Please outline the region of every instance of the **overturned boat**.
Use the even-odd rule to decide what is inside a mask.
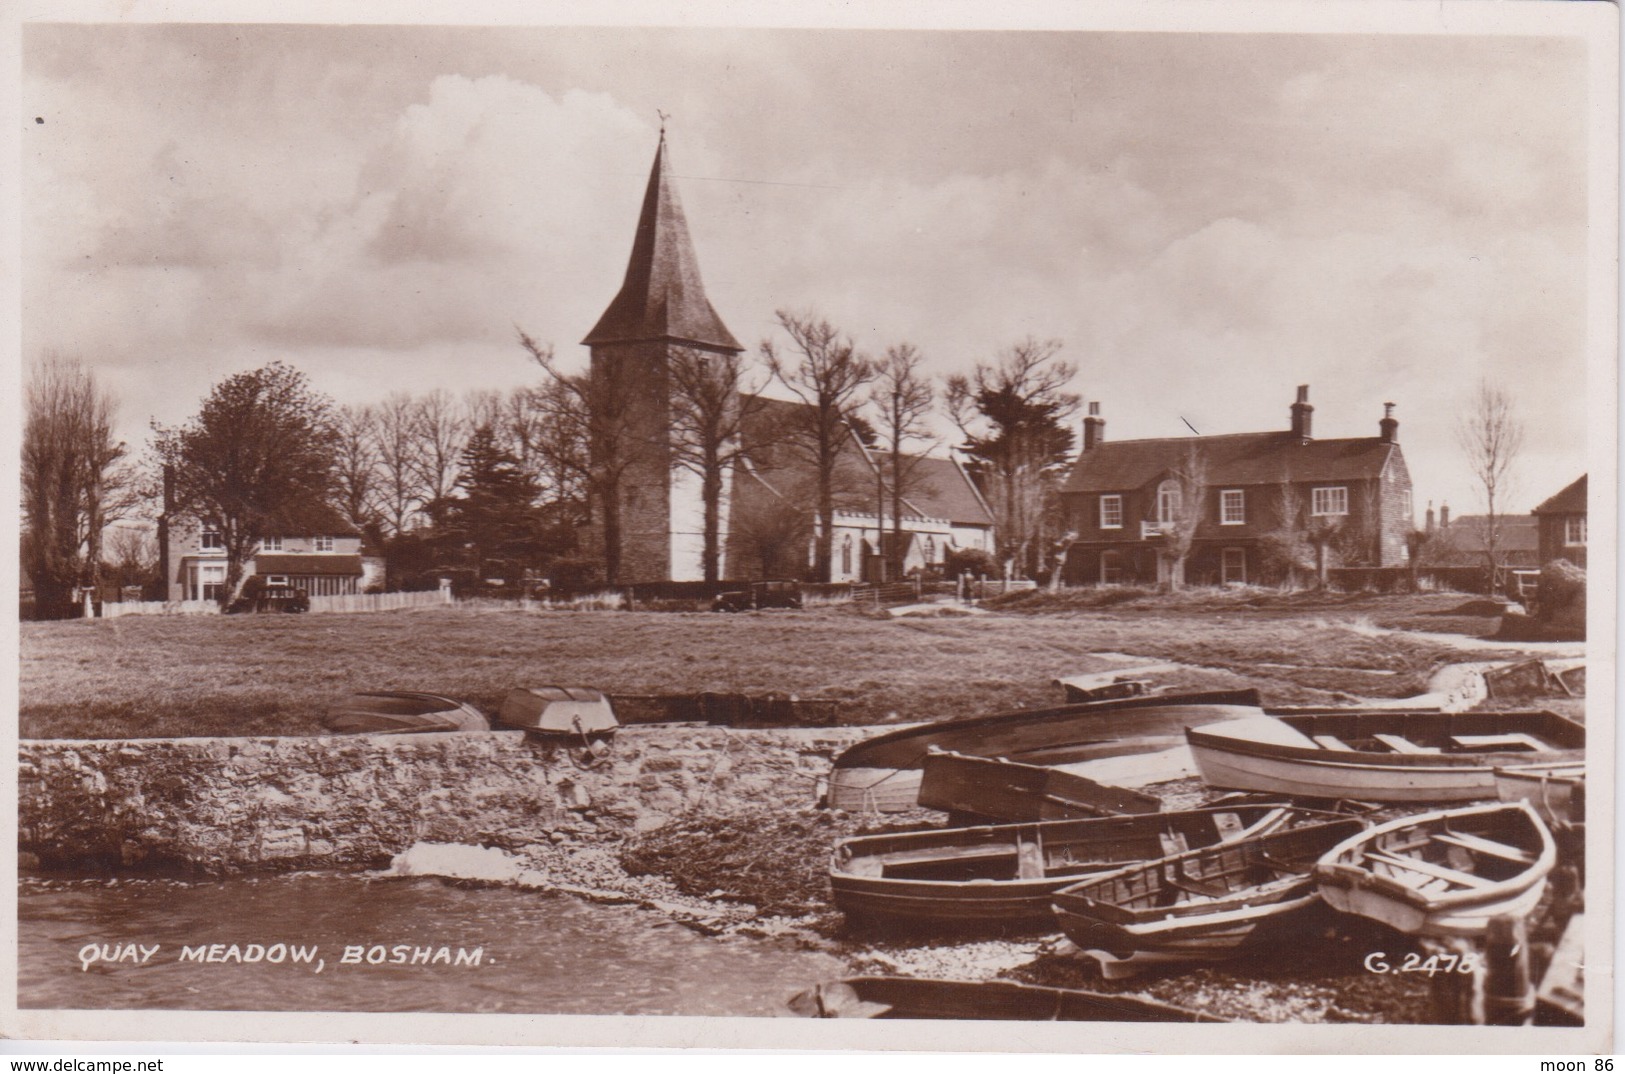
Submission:
[[[1330,848],[1365,829],[1364,822],[1348,817],[1266,833],[1166,857],[1084,880],[1055,892],[1051,903],[1062,930],[1085,954],[1099,962],[1106,978],[1124,977],[1156,963],[1224,960],[1271,936],[1274,926],[1285,928],[1289,916],[1312,907],[1319,898],[1310,870]]]
[[[1159,797],[1124,788],[1107,785],[1060,769],[1012,762],[1006,758],[985,758],[933,751],[924,758],[918,805],[947,812],[953,827],[982,823],[1009,823],[1159,812],[1163,806]]]
[[[791,1012],[804,1017],[841,1018],[1149,1022],[1222,1022],[1226,1019],[1148,999],[1002,981],[937,980],[889,976],[864,976],[823,983],[793,996],[787,1004]]]
[[[861,836],[837,842],[829,875],[835,903],[849,917],[867,923],[882,922],[901,929],[923,926],[1013,930],[1051,924],[1051,894],[1083,877],[1182,852],[1244,839],[1253,835],[1331,819],[1331,814],[1276,805],[1252,805],[1165,813]]]
[[[895,812],[916,808],[924,760],[931,748],[979,757],[1003,757],[1028,764],[1055,765],[1126,754],[1150,752],[1176,745],[1184,729],[1198,723],[1263,715],[1256,690],[1137,697],[952,720],[904,728],[876,736],[848,749],[835,760],[829,788],[829,804],[834,808],[852,811]]]
[[[505,698],[498,712],[498,722],[504,726],[537,735],[588,741],[605,738],[613,734],[619,726],[611,701],[599,690],[581,687],[542,686],[512,689]]]
[[[1200,775],[1212,786],[1298,796],[1390,802],[1468,801],[1496,797],[1495,768],[1501,767],[1584,760],[1584,727],[1548,711],[1463,713],[1346,711],[1333,713],[1268,716],[1195,727],[1186,735]]]
[[[338,734],[394,734],[475,731],[490,730],[489,721],[477,708],[455,699],[431,693],[404,691],[357,692],[331,708],[322,720],[325,727]]]
[[[1520,802],[1443,810],[1394,820],[1353,836],[1329,851],[1314,869],[1314,877],[1326,902],[1338,910],[1371,918],[1407,934],[1441,937],[1479,937],[1486,934],[1490,919],[1505,915],[1524,917],[1538,904],[1556,860],[1556,847],[1550,832],[1529,804]]]

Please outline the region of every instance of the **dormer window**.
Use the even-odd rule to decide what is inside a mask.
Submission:
[[[334,538],[330,536],[318,536],[314,538],[314,550],[317,552],[330,552],[334,551]]]
[[[262,538],[260,545],[261,551],[268,552],[281,552],[283,549],[283,539],[279,536]]]
[[[225,545],[223,534],[216,530],[204,529],[201,534],[200,547],[205,551],[225,551]]]

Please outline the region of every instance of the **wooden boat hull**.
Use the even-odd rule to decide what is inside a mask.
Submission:
[[[1500,916],[1526,917],[1539,902],[1556,861],[1556,846],[1544,823],[1526,802],[1437,811],[1391,821],[1355,836],[1329,851],[1313,871],[1322,898],[1336,910],[1376,920],[1407,934],[1440,937],[1481,937],[1487,933],[1490,919]]]
[[[1254,835],[1234,842],[1174,855],[1086,879],[1057,891],[1052,901],[1054,916],[1069,939],[1115,977],[1133,972],[1147,964],[1228,959],[1316,903],[1316,887],[1310,873],[1314,860],[1326,849],[1364,829],[1363,821],[1346,818]]]
[[[425,693],[400,691],[359,693],[334,706],[324,717],[323,723],[330,731],[340,734],[404,734],[485,731],[490,729],[489,720],[474,707],[451,698]]]
[[[925,756],[932,748],[980,757],[1004,757],[1030,764],[1053,765],[1155,750],[1177,744],[1185,729],[1192,724],[1261,714],[1255,690],[1172,696],[1139,697],[947,721],[885,733],[851,747],[836,759],[829,786],[829,806],[848,811],[895,812],[916,808]]]
[[[1585,776],[1585,762],[1566,764],[1496,768],[1493,772],[1497,797],[1503,802],[1528,801],[1551,827],[1584,822],[1583,791]]]
[[[1496,796],[1495,767],[1542,761],[1565,761],[1583,758],[1584,729],[1551,713],[1519,714],[1347,713],[1250,719],[1195,728],[1186,733],[1193,758],[1204,780],[1213,786],[1287,795],[1392,802],[1443,802],[1480,800]],[[1551,748],[1521,752],[1452,751],[1452,746],[1417,746],[1412,739],[1432,742],[1523,741]],[[1377,739],[1412,748],[1415,752],[1379,752],[1348,747],[1346,742],[1369,742]]]
[[[498,713],[498,721],[505,726],[538,735],[588,739],[608,737],[620,726],[609,699],[601,692],[593,688],[545,686],[512,689],[505,698]]]
[[[837,843],[829,877],[836,906],[853,919],[905,927],[1013,929],[1052,924],[1052,894],[1091,873],[1104,872],[1168,853],[1170,848],[1199,847],[1332,816],[1318,812],[1264,804],[1237,807],[858,837]]]
[[[789,999],[790,1012],[806,1017],[841,1018],[1150,1022],[1222,1022],[1226,1020],[1200,1012],[1141,998],[1031,985],[1008,981],[964,981],[872,976],[848,978],[815,986]]]
[[[1162,804],[1160,798],[1123,788],[1113,787],[1058,769],[1009,761],[936,752],[925,757],[918,805],[988,822],[1018,823],[1045,820],[1159,812]]]

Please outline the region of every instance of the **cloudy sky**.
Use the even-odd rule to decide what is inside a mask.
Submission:
[[[960,371],[1026,335],[1059,338],[1116,439],[1285,428],[1296,384],[1310,383],[1318,436],[1375,435],[1383,401],[1396,402],[1419,511],[1431,499],[1474,511],[1474,492],[1451,430],[1481,375],[1514,391],[1528,431],[1518,509],[1561,488],[1586,468],[1587,55],[1582,41],[1555,37],[817,30],[33,25],[23,32],[23,344],[26,359],[55,350],[89,360],[121,397],[124,436],[144,444],[148,421],[183,422],[219,377],[281,358],[340,401],[367,402],[399,389],[504,387],[537,379],[513,337],[515,324],[581,362],[580,341],[619,287],[663,108],[675,168],[712,304],[747,346],[770,335],[776,308],[816,309],[872,350],[910,340],[940,373]]]

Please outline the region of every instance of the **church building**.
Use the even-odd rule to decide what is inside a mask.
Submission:
[[[593,415],[594,467],[616,471],[615,496],[597,495],[593,507],[593,536],[618,582],[703,579],[704,503],[698,476],[677,464],[671,367],[680,354],[735,356],[744,350],[706,297],[686,219],[674,184],[663,130],[643,201],[631,254],[620,290],[583,342],[590,350],[592,398],[603,413]],[[867,579],[883,548],[906,569],[939,566],[952,548],[992,548],[993,517],[963,468],[951,459],[922,458],[914,470],[923,476],[906,489],[903,549],[890,547],[893,520],[881,517],[876,491],[880,461],[853,433],[844,446],[830,581]],[[720,579],[808,578],[813,514],[808,474],[792,452],[767,444],[772,432],[789,426],[783,409],[800,405],[773,399],[745,429],[745,462],[730,469],[720,502]]]

